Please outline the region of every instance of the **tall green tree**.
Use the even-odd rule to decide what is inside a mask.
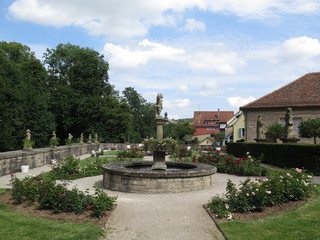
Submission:
[[[131,87],[127,87],[123,92],[123,98],[125,102],[129,105],[131,114],[130,124],[130,128],[128,134],[128,141],[137,143],[142,141],[144,138],[148,137],[155,136],[155,115],[156,117],[155,105],[146,101],[135,89]]]
[[[183,122],[185,123],[181,123],[173,124],[173,127],[171,133],[171,137],[179,141],[180,142],[186,142],[187,136],[192,136],[196,130],[196,128],[189,123],[187,122]]]
[[[69,44],[60,44],[54,49],[48,49],[44,55],[49,75],[50,101],[50,110],[54,113],[57,126],[57,135],[62,139],[66,139],[69,132],[78,138],[82,132],[87,135],[96,133],[103,139],[114,139],[114,141],[123,141],[128,127],[126,121],[130,118],[129,109],[120,102],[113,87],[108,81],[108,72],[109,66],[102,55],[90,48],[85,48],[67,43]]]
[[[0,124],[1,133],[0,136],[0,151],[4,151],[20,149],[22,145],[22,141],[25,136],[25,130],[30,129],[32,133],[32,140],[36,143],[36,147],[42,147],[47,145],[50,132],[55,128],[53,116],[48,109],[47,73],[41,62],[37,59],[27,46],[14,42],[0,42],[0,117],[1,115]]]
[[[314,140],[314,144],[316,144],[316,138],[319,137],[320,139],[320,118],[316,118],[314,119],[309,119],[300,123],[299,128],[299,135],[302,137],[309,138],[313,138]]]

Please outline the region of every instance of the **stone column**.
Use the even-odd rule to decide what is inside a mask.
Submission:
[[[164,125],[163,117],[161,116],[157,116],[156,118],[157,134],[157,140],[159,140],[163,139],[163,123]]]

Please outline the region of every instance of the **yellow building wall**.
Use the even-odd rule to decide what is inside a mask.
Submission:
[[[239,117],[237,122],[233,125],[233,141],[235,142],[239,140],[244,139],[244,135],[243,137],[239,137],[239,129],[241,128],[245,128],[245,123],[244,114],[242,113]]]

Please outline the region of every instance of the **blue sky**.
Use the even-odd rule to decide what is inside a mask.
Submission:
[[[134,87],[148,102],[155,102],[156,93],[164,93],[164,109],[171,118],[193,118],[193,111],[214,111],[218,109],[225,111],[238,111],[240,106],[260,97],[286,84],[307,73],[320,71],[320,1],[315,0],[147,0],[12,0],[0,0],[0,41],[15,41],[29,46],[40,60],[47,48],[54,48],[60,43],[69,43],[91,48],[103,54],[110,65],[109,80],[120,92],[126,87]]]

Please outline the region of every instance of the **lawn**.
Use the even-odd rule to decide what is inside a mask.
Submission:
[[[39,218],[21,215],[9,209],[4,205],[0,203],[0,239],[13,240],[41,240],[46,239],[55,240],[53,239],[74,240],[84,239],[88,240],[92,239],[97,240],[101,236],[103,236],[104,232],[102,228],[97,225],[91,224],[77,224],[65,222],[55,221]],[[4,189],[0,189],[0,194],[8,190]]]
[[[245,240],[249,239],[260,240],[290,240],[294,239],[305,240],[313,240],[320,239],[320,185],[317,185],[316,196],[301,207],[288,212],[254,221],[246,222],[233,221],[221,223],[218,224],[221,229],[229,240]]]

